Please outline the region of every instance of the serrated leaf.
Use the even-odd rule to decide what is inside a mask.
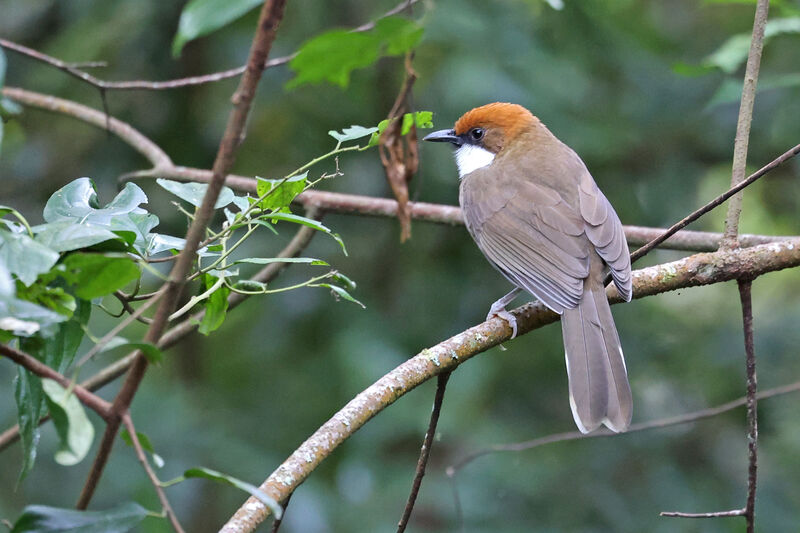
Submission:
[[[412,20],[397,16],[390,16],[378,20],[374,31],[378,37],[386,45],[385,54],[392,56],[401,55],[416,47],[422,37],[424,30],[421,26]]]
[[[100,209],[95,188],[91,179],[84,177],[71,182],[54,193],[48,200],[43,212],[43,217],[46,222],[55,222],[65,220],[108,226],[114,217],[131,213],[146,213],[138,206],[143,203],[147,203],[147,198],[143,191],[136,185],[129,182],[125,186],[110,203]]]
[[[30,285],[35,281],[39,274],[49,271],[58,260],[59,253],[36,241],[25,233],[13,233],[0,229],[0,262],[11,274],[15,275],[26,286]]]
[[[343,30],[333,30],[314,37],[302,45],[297,54],[289,63],[290,69],[297,73],[295,77],[286,84],[286,89],[293,89],[303,84],[310,83],[314,84],[326,81],[344,88],[349,84],[350,76],[353,70],[369,66],[379,58],[380,40],[372,33],[353,33]]]
[[[273,213],[265,217],[273,221],[285,221],[304,225],[325,233],[329,235],[339,243],[345,255],[347,255],[347,251],[345,247],[344,243],[338,234],[334,233],[328,228],[319,222],[315,220],[301,216],[288,213]]]
[[[200,207],[208,187],[206,183],[200,183],[188,182],[186,183],[159,178],[156,181],[162,188],[184,200],[196,207]],[[214,207],[216,209],[229,205],[233,200],[235,196],[231,189],[223,186]]]
[[[228,297],[230,293],[230,289],[224,285],[218,288],[205,300],[204,307],[205,312],[199,326],[198,331],[204,335],[208,335],[221,326],[225,319],[228,307]],[[204,284],[206,290],[210,289],[216,282],[218,278],[208,274],[204,274]]]
[[[65,252],[89,247],[99,243],[111,240],[121,240],[120,236],[105,227],[86,223],[77,223],[71,220],[65,220],[57,222],[48,223],[32,227],[36,241],[48,247],[57,252]]]
[[[332,293],[337,299],[340,298],[358,305],[365,309],[366,307],[365,305],[350,295],[348,291],[343,288],[336,285],[324,283],[321,283],[316,285],[318,286],[328,288],[332,291]]]
[[[269,194],[264,199],[260,201],[259,206],[262,210],[275,210],[288,207],[297,195],[305,189],[308,171],[302,174],[283,180],[270,180],[261,178],[257,178],[257,193],[259,197]]]
[[[147,510],[135,503],[127,503],[102,511],[80,511],[37,505],[26,506],[22,514],[15,523],[11,533],[124,533],[129,531],[137,525],[149,514]]]
[[[60,441],[60,448],[55,455],[55,461],[62,465],[69,466],[79,463],[88,453],[94,437],[94,429],[77,397],[72,392],[68,392],[60,384],[53,380],[45,378],[42,382],[42,387],[45,394],[48,407]]]
[[[137,264],[127,256],[105,254],[83,253],[78,252],[68,255],[63,263],[66,270],[65,277],[74,287],[75,294],[79,297],[88,300],[109,294],[124,287],[129,283],[140,277],[141,272]]]
[[[341,133],[332,130],[327,133],[340,142],[344,142],[359,139],[373,134],[379,131],[377,127],[366,128],[358,125],[352,125],[351,127],[343,129]]]
[[[258,6],[263,4],[263,0],[191,0],[184,7],[179,20],[178,29],[172,43],[172,55],[178,58],[184,45],[188,42],[202,36],[207,35],[236,20]]]
[[[228,475],[209,469],[202,467],[197,467],[185,471],[183,475],[187,478],[203,478],[227,484],[249,493],[270,508],[273,514],[276,519],[281,519],[283,511],[280,505],[257,487],[251,484]]]

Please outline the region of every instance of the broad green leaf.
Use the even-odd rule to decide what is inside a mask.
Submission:
[[[423,34],[424,29],[418,24],[412,20],[397,16],[381,18],[377,23],[374,31],[378,37],[386,45],[385,54],[392,56],[405,54],[408,51],[417,46]]]
[[[17,375],[14,380],[14,396],[17,408],[17,420],[19,427],[20,440],[23,454],[22,467],[18,477],[17,486],[22,482],[34,466],[40,434],[39,429],[39,421],[43,413],[44,397],[40,378],[30,373],[21,367],[17,367]]]
[[[156,180],[161,187],[196,207],[200,207],[206,192],[208,185],[204,183],[200,183],[188,182],[186,183],[160,178]],[[223,186],[214,207],[216,209],[229,205],[235,197],[233,191],[229,188]]]
[[[343,288],[336,285],[324,283],[321,283],[316,286],[329,288],[336,299],[342,298],[347,301],[349,301],[358,305],[365,309],[366,307],[365,305],[351,296],[348,291]]]
[[[401,131],[401,135],[405,135],[409,133],[412,125],[419,129],[428,129],[433,127],[433,120],[432,122],[433,113],[429,111],[419,111],[411,113],[405,113],[402,118]],[[368,144],[369,147],[375,146],[379,143],[380,137],[392,121],[388,119],[383,119],[377,126],[377,130],[372,135]]]
[[[263,265],[273,263],[301,263],[314,265],[329,266],[327,262],[319,259],[304,257],[289,257],[285,258],[246,258],[235,261],[233,264],[244,263],[256,264]]]
[[[148,236],[147,255],[155,255],[164,251],[173,250],[179,251],[183,249],[185,245],[185,239],[156,233],[153,233]],[[201,254],[200,250],[197,254]]]
[[[63,263],[67,272],[65,276],[70,283],[74,285],[75,294],[79,297],[88,300],[109,294],[123,287],[140,276],[139,266],[127,256],[86,253],[79,252],[68,255]]]
[[[85,334],[84,329],[90,317],[92,306],[90,302],[83,300],[76,300],[76,307],[71,320],[61,323],[56,334],[45,340],[42,350],[44,363],[63,374],[71,364]]]
[[[338,234],[334,233],[328,228],[319,222],[315,220],[301,216],[289,213],[273,213],[265,216],[265,217],[272,221],[285,221],[304,225],[325,233],[329,235],[339,243],[345,255],[347,255],[347,251],[345,247],[344,243]]]
[[[327,133],[331,136],[334,137],[337,141],[342,142],[359,139],[373,134],[379,131],[377,127],[366,128],[358,125],[352,125],[351,127],[342,129],[342,133],[332,130]]]
[[[156,453],[152,444],[148,436],[141,432],[137,431],[136,434],[140,445],[143,450],[151,454],[153,461],[158,468],[162,468],[164,465],[164,461],[162,457]],[[123,429],[120,434],[121,437],[128,446],[134,447],[131,436],[127,429]]]
[[[120,240],[119,236],[105,227],[86,223],[81,224],[71,220],[64,220],[40,225],[32,227],[35,234],[35,240],[57,252],[71,251],[92,246],[99,243],[111,240]]]
[[[0,229],[0,261],[10,273],[15,275],[26,286],[30,285],[35,281],[39,274],[49,271],[58,260],[59,253],[36,241],[25,233],[13,233]]]
[[[746,61],[749,52],[751,33],[742,33],[731,37],[703,61],[702,66],[716,67],[730,74],[734,72]],[[766,23],[763,41],[764,47],[772,37],[785,34],[800,34],[800,17],[773,18]]]
[[[263,0],[192,0],[185,5],[181,14],[177,31],[172,44],[172,55],[178,58],[183,47],[186,43],[199,37],[207,35],[236,20],[257,6],[263,4]]]
[[[76,464],[83,460],[90,448],[94,437],[94,429],[86,414],[82,405],[76,396],[62,387],[58,382],[46,378],[41,381],[50,413],[60,440],[60,448],[55,454],[55,461],[67,467]]]
[[[132,183],[127,183],[122,191],[108,204],[100,209],[95,188],[91,179],[84,177],[71,182],[54,193],[47,202],[43,212],[43,216],[46,222],[53,222],[67,220],[104,226],[109,226],[114,217],[131,213],[146,213],[138,206],[143,203],[147,203],[147,198],[143,191],[136,185]]]
[[[76,308],[76,299],[70,294],[65,292],[63,288],[47,286],[42,283],[37,283],[27,287],[20,287],[17,294],[18,298],[40,305],[67,317],[71,317]]]
[[[135,527],[149,514],[147,510],[135,503],[127,503],[102,511],[80,511],[37,505],[26,506],[22,514],[15,523],[11,533],[125,533]]]
[[[275,518],[279,520],[282,516],[283,510],[279,504],[258,488],[251,484],[238,479],[234,477],[209,469],[202,467],[198,467],[187,470],[183,474],[185,478],[203,478],[227,484],[249,493],[270,508]]]
[[[286,89],[293,89],[303,84],[310,83],[314,84],[326,81],[344,88],[349,84],[351,72],[356,69],[367,67],[379,59],[380,41],[373,33],[353,33],[343,30],[333,30],[314,37],[301,46],[297,54],[288,65],[296,73],[295,77],[286,84]]]
[[[268,194],[259,204],[259,207],[264,210],[278,210],[289,206],[296,196],[303,191],[306,185],[307,172],[300,175],[284,180],[270,180],[261,178],[257,178],[257,195],[261,197]]]
[[[159,224],[159,219],[156,215],[148,213],[132,213],[125,217],[117,217],[111,220],[110,229],[117,234],[127,233],[133,235],[133,239],[127,239],[133,246],[138,253],[144,255],[147,251],[151,230]]]
[[[145,342],[131,341],[123,337],[113,337],[109,342],[106,343],[100,351],[101,353],[109,351],[120,347],[124,347],[129,350],[141,350],[150,363],[157,364],[163,362],[163,353],[157,346]]]
[[[218,288],[205,300],[204,307],[205,312],[198,329],[199,332],[205,335],[209,334],[221,326],[225,319],[228,306],[228,296],[230,293],[230,289],[223,285]],[[204,278],[204,284],[206,290],[210,289],[216,282],[218,278],[205,273]]]
[[[50,337],[56,333],[58,323],[65,321],[68,317],[36,304],[20,299],[16,297],[15,286],[10,274],[4,265],[0,262],[0,329],[5,334],[10,333],[17,336],[28,337],[38,333],[44,338]]]

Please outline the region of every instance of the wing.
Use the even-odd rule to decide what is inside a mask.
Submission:
[[[554,311],[562,313],[564,309],[577,307],[583,291],[583,280],[589,275],[591,244],[585,233],[585,222],[580,213],[566,203],[557,192],[546,186],[529,181],[519,184],[507,184],[503,187],[481,187],[477,180],[462,180],[461,199],[464,213],[468,228],[485,256],[511,282],[533,294]],[[490,197],[488,192],[493,190],[494,195]]]
[[[595,183],[588,171],[582,175],[579,190],[579,199],[581,216],[585,222],[585,231],[588,238],[595,247],[596,251],[609,267],[615,284],[623,299],[630,301],[632,297],[632,285],[630,256],[622,225],[614,209]]]

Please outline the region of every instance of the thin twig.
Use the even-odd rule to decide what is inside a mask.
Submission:
[[[745,509],[734,509],[734,510],[703,513],[666,512],[661,512],[659,516],[666,517],[695,518],[707,518],[730,517],[745,516]]]
[[[754,351],[752,302],[751,293],[752,280],[746,279],[738,281],[742,311],[745,350],[746,354],[746,378],[747,382],[746,397],[748,436],[748,472],[746,504],[744,508],[747,527],[747,533],[753,533],[755,516],[755,500],[757,485],[758,424],[757,419],[757,384],[756,359]]]
[[[185,281],[194,261],[199,244],[203,239],[208,225],[214,213],[214,206],[228,173],[234,162],[242,137],[258,83],[282,17],[286,0],[266,0],[260,14],[257,28],[249,55],[246,69],[232,98],[233,107],[213,165],[213,177],[185,237],[185,245],[173,267],[164,293],[144,341],[153,344],[158,343],[168,322],[169,317],[175,308]],[[92,497],[109,457],[119,426],[119,417],[108,422],[92,467],[77,504],[78,509],[85,509]],[[127,412],[148,367],[148,360],[140,351],[135,358],[126,378],[112,405],[117,417]]]
[[[134,309],[130,304],[130,298],[126,297],[127,296],[118,290],[113,293],[113,294],[121,304],[123,311],[128,313],[132,316],[136,313],[137,309]],[[149,325],[152,321],[152,320],[139,314],[138,313],[135,317],[136,320],[144,324]]]
[[[158,478],[150,466],[146,455],[141,445],[135,428],[129,413],[125,413],[122,417],[122,421],[126,428],[130,436],[131,442],[139,461],[142,465],[155,490],[162,505],[163,511],[177,533],[185,533],[176,515],[169,502]]]
[[[100,66],[105,66],[105,62],[93,62],[69,63],[24,46],[5,39],[0,39],[0,46],[9,50],[42,62],[61,70],[94,87],[103,91],[112,90],[166,90],[217,82],[237,77],[244,73],[246,66],[242,66],[209,74],[162,81],[133,80],[129,81],[108,81],[100,79],[80,69],[83,68],[92,68]],[[289,63],[298,54],[295,52],[289,55],[265,61],[263,66],[264,70]],[[399,13],[420,0],[404,0],[396,6],[382,15],[377,20]],[[377,21],[371,21],[351,30],[353,33],[369,31],[375,27]]]
[[[398,524],[397,532],[402,533],[405,531],[418,495],[425,472],[434,438],[447,383],[451,374],[450,371],[437,375],[437,386],[428,428],[421,448],[419,457],[411,490],[401,518]]]
[[[451,371],[467,360],[509,339],[513,333],[505,319],[493,318],[458,334],[412,357],[385,375],[372,385],[357,395],[318,429],[285,460],[259,487],[271,497],[279,502],[301,483],[339,446],[372,418],[418,385],[443,372]],[[685,287],[696,286],[741,278],[746,270],[756,276],[775,270],[800,265],[800,250],[792,242],[762,245],[751,248],[699,254],[674,262],[642,269],[633,273],[634,298],[640,298]],[[225,533],[251,531],[269,515],[269,509],[252,497],[246,501],[222,529]],[[538,303],[530,303],[513,310],[520,335],[555,321],[559,316]],[[610,287],[607,292],[613,304],[620,301],[617,291]]]
[[[286,511],[291,498],[294,493],[292,491],[286,498],[284,502],[282,502],[283,513],[281,517],[274,520],[271,530],[271,533],[278,533],[280,527],[286,515]]]
[[[734,145],[731,186],[734,186],[745,178],[749,138],[763,46],[763,42],[769,6],[769,0],[758,0],[755,14],[752,34],[744,78],[743,86]],[[742,205],[742,194],[736,194],[730,200],[725,222],[724,238],[722,244],[726,248],[732,248],[737,246],[737,239],[739,222]]]
[[[622,437],[631,433],[663,428],[695,422],[714,417],[719,415],[747,405],[748,399],[746,395],[736,399],[717,406],[679,415],[633,424],[623,433],[615,433],[605,428],[586,434],[575,431],[565,432],[548,435],[534,439],[515,443],[494,445],[468,454],[447,467],[446,472],[449,477],[453,477],[461,470],[476,459],[490,454],[502,452],[520,452],[559,442],[618,436]],[[800,381],[765,390],[757,394],[758,399],[762,400],[797,392],[800,392]]]

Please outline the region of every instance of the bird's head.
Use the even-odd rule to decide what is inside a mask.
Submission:
[[[492,103],[470,110],[457,120],[453,129],[436,131],[426,136],[423,140],[438,142],[451,142],[456,148],[455,155],[460,177],[492,163],[497,155],[519,138],[521,134],[534,128],[539,124],[538,119],[522,106],[509,103]]]

